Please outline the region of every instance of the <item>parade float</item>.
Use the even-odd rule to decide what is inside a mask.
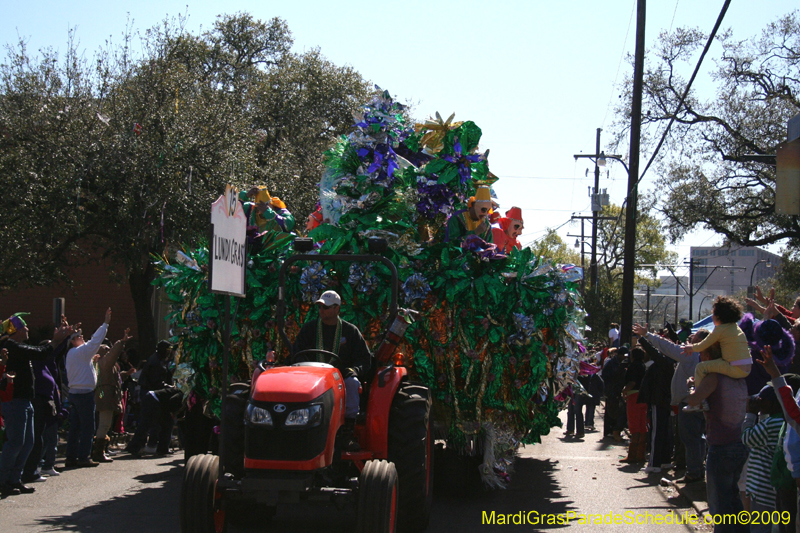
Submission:
[[[354,130],[325,153],[326,170],[319,183],[319,225],[309,232],[321,254],[365,254],[368,238],[379,237],[389,242],[385,254],[399,272],[399,305],[418,312],[397,349],[413,377],[433,391],[435,437],[460,454],[481,458],[479,471],[488,487],[507,487],[515,453],[521,444],[536,443],[560,422],[558,416],[574,387],[584,351],[582,338],[584,314],[579,298],[580,267],[556,264],[524,247],[504,253],[471,230],[469,220],[459,236],[454,224],[497,179],[488,168],[488,152],[478,151],[482,131],[475,123],[444,120],[438,115],[422,124],[409,124],[403,108],[384,91],[356,114]],[[168,320],[180,353],[175,376],[191,406],[201,405],[208,416],[219,416],[223,347],[221,297],[208,289],[208,248],[198,247],[155,259],[161,274],[156,281],[174,308]],[[231,325],[230,381],[249,382],[255,366],[273,349],[280,363],[290,355],[276,328],[277,274],[283,260],[291,255],[295,234],[275,225],[255,234],[247,254],[246,297],[235,302],[235,319]],[[313,303],[325,290],[334,289],[343,297],[341,317],[357,325],[373,350],[379,344],[386,325],[390,275],[384,265],[308,262],[290,268],[286,285],[286,331],[292,339],[303,323],[317,315]]]

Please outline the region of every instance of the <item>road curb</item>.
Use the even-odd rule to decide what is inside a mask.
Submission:
[[[679,484],[673,479],[661,478],[659,485],[662,489],[671,488],[681,496],[688,500],[699,517],[708,513],[708,504],[705,500],[706,494],[706,485],[705,481],[688,484]]]

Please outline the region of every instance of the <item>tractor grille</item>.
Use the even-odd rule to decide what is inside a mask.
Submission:
[[[251,401],[253,405],[268,410],[272,416],[273,427],[265,427],[248,423],[246,427],[245,450],[245,456],[250,459],[263,460],[292,461],[306,461],[318,456],[325,450],[329,427],[334,404],[334,397],[333,390],[328,390],[310,403],[261,402]],[[302,427],[286,427],[285,422],[287,417],[292,411],[308,407],[315,404],[322,404],[322,422],[315,427],[308,428]],[[275,406],[280,404],[286,407],[282,412],[276,412]]]

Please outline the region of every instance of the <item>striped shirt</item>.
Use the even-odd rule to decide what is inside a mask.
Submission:
[[[756,423],[757,415],[748,412],[742,426],[742,441],[750,450],[748,465],[746,485],[746,492],[752,499],[760,504],[774,509],[776,494],[770,478],[773,456],[777,446],[779,434],[784,421],[781,415],[771,415]]]

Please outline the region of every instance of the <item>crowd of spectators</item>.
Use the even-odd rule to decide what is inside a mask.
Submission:
[[[0,333],[0,425],[3,444],[0,456],[0,498],[32,493],[36,489],[31,485],[59,475],[63,469],[96,467],[101,463],[112,462],[111,436],[122,442],[129,440],[127,450],[133,458],[144,454],[165,455],[169,453],[175,415],[181,405],[182,395],[172,384],[174,345],[162,340],[151,358],[135,367],[136,353],[125,344],[132,339],[128,328],[114,344],[106,338],[112,314],[109,307],[103,321],[88,340],[84,339],[81,324],[70,324],[63,316],[51,339],[38,345],[29,345],[29,329],[21,312],[3,321]],[[57,470],[58,441],[66,434],[64,465]]]
[[[628,432],[628,453],[621,463],[641,465],[642,472],[662,476],[685,473],[674,481],[680,485],[704,483],[710,514],[735,514],[743,510],[789,513],[791,522],[774,527],[770,524],[717,524],[714,531],[800,531],[796,524],[800,478],[800,379],[800,359],[795,357],[800,344],[800,297],[791,309],[778,305],[772,297],[757,291],[755,299],[745,301],[760,318],[746,312],[729,297],[716,298],[712,318],[716,328],[693,330],[691,321],[681,321],[679,332],[669,324],[660,331],[650,330],[647,325],[634,324],[632,345],[611,346],[620,342],[614,327],[609,334],[609,348],[595,346],[589,365],[582,366],[582,375],[600,375],[605,402],[603,439],[623,443]],[[581,378],[572,398],[570,412],[597,399]],[[568,423],[566,439],[584,438]]]

